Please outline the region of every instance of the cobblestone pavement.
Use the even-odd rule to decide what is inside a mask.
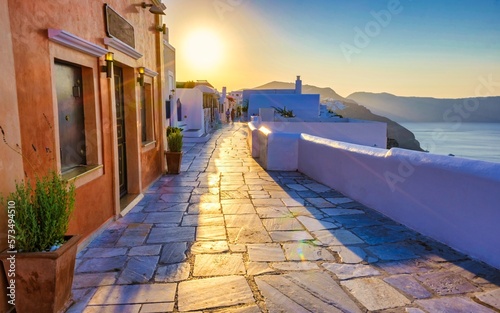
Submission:
[[[228,312],[239,313],[274,312],[500,312],[500,272],[416,233],[331,189],[312,180],[298,172],[266,172],[249,154],[245,138],[246,126],[236,123],[216,131],[208,142],[203,144],[186,143],[181,175],[164,175],[148,191],[143,200],[126,215],[112,224],[78,255],[73,288],[75,303],[67,312],[74,312]]]

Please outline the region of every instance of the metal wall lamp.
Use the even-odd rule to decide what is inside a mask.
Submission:
[[[157,25],[156,30],[163,33],[164,34],[166,34],[166,29],[167,31],[166,24],[161,25],[163,26],[158,26]]]
[[[140,67],[138,68],[139,74],[139,78],[138,76],[137,81],[142,88],[144,85],[144,81],[145,69],[144,67]]]
[[[106,76],[107,78],[111,78],[112,76],[112,69],[114,61],[114,53],[112,52],[107,52],[105,55],[105,57],[106,65],[101,67],[101,72],[106,72]]]
[[[154,14],[159,15],[165,15],[164,11],[166,8],[166,7],[162,2],[153,0],[153,4],[147,4],[146,2],[142,2],[141,6],[144,8],[144,9],[149,7],[150,8],[149,11]]]

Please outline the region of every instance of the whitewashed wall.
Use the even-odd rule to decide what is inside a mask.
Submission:
[[[182,110],[183,120],[186,124],[187,129],[199,129],[204,130],[204,123],[203,100],[203,92],[197,88],[178,88],[176,91],[177,97],[181,99],[182,105]],[[186,116],[186,118],[183,117]]]
[[[318,181],[331,187],[359,202],[384,214],[392,219],[495,267],[500,268],[500,164],[431,154],[395,148],[387,150],[339,142],[323,138],[302,134],[299,140],[298,153],[298,167],[299,171]]]
[[[305,133],[316,136],[335,140],[364,145],[385,148],[387,144],[387,124],[378,122],[357,120],[353,119],[344,119],[336,122],[261,122],[259,127],[264,127],[274,132]]]
[[[319,94],[252,94],[249,98],[249,108],[248,112],[250,117],[253,114],[259,114],[259,108],[269,108],[273,106],[280,108],[286,107],[287,110],[293,110],[293,113],[298,117],[306,118],[317,117],[319,116],[319,105],[320,101]]]

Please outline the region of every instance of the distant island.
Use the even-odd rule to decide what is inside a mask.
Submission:
[[[346,97],[365,107],[375,114],[386,117],[397,122],[449,122],[500,123],[500,97],[483,97],[452,99],[441,99],[425,97],[403,97],[385,93],[356,92]]]
[[[346,118],[360,119],[383,122],[387,123],[388,133],[388,147],[399,147],[412,150],[423,151],[419,143],[412,132],[394,121],[384,116],[372,113],[369,109],[359,104],[355,101],[351,99],[347,99],[339,95],[332,89],[328,87],[322,88],[310,85],[302,85],[302,92],[305,94],[319,94],[320,98],[323,103],[328,103],[333,101],[337,101],[343,104],[342,108],[336,112]],[[295,85],[292,83],[274,81],[255,88],[253,89],[293,89]]]

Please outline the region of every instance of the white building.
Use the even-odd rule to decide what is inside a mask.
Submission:
[[[178,124],[183,130],[184,137],[189,138],[198,138],[203,137],[210,132],[211,129],[218,113],[219,93],[212,85],[205,81],[199,81],[194,83],[194,87],[177,88],[176,93],[177,97],[182,105],[182,121]]]
[[[269,115],[263,112],[267,112],[274,107],[281,109],[292,110],[294,115],[298,118],[304,118],[309,119],[314,118],[318,118],[320,114],[320,94],[302,94],[302,82],[299,75],[297,77],[294,89],[248,89],[243,91],[243,103],[248,105],[248,115],[264,115],[264,119]]]

